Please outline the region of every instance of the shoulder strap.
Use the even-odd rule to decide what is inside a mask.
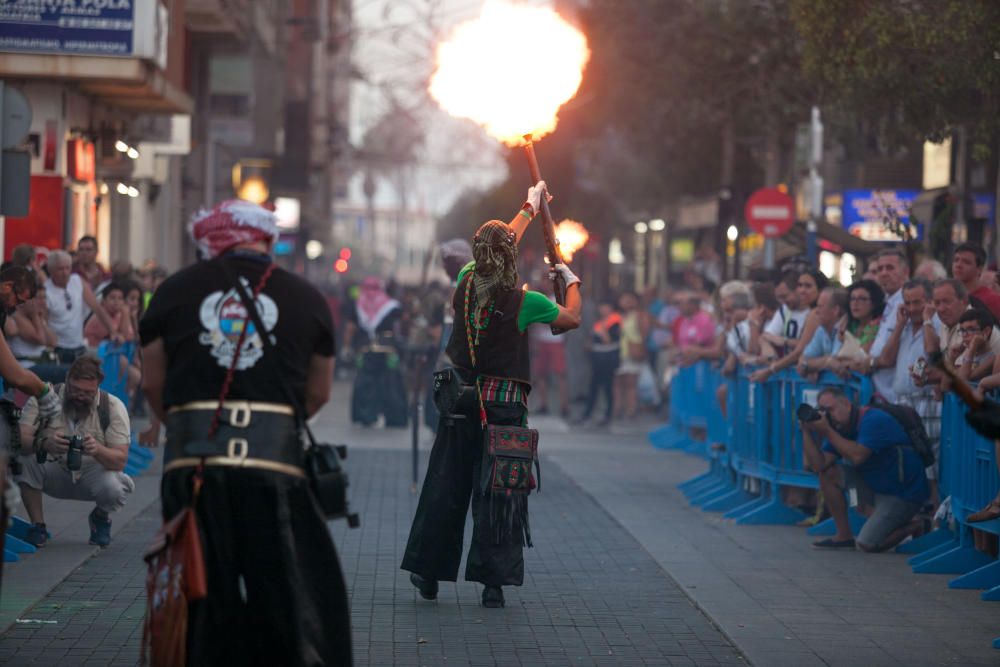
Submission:
[[[110,424],[110,401],[108,393],[104,390],[100,390],[99,394],[98,413],[99,421],[102,432],[106,432]]]
[[[275,344],[263,323],[257,308],[256,300],[249,294],[246,288],[224,258],[219,258],[218,263],[229,280],[234,286],[239,297],[248,313],[248,318],[253,322],[265,348],[277,352]],[[316,447],[316,441],[308,424],[304,407],[299,401],[277,366],[278,361],[277,354],[273,354],[271,363],[278,379],[278,383],[294,411],[296,420],[306,433],[310,444]],[[269,355],[263,356],[267,360]]]

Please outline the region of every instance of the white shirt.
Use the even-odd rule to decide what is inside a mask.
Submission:
[[[744,319],[735,325],[730,331],[726,332],[726,345],[727,351],[737,356],[747,353],[750,339],[750,325],[748,320]]]
[[[83,333],[84,325],[84,313],[85,305],[83,299],[84,288],[81,277],[77,274],[72,274],[65,288],[56,286],[50,278],[45,282],[46,298],[49,314],[49,325],[57,336],[57,347],[71,349],[85,346],[85,341]]]
[[[892,391],[896,398],[925,392],[925,389],[916,385],[910,372],[914,365],[921,359],[926,359],[924,344],[924,335],[925,327],[921,324],[914,333],[912,324],[907,324],[901,333],[895,366],[889,370],[893,373]]]
[[[870,349],[869,355],[873,358],[880,356],[896,326],[898,316],[897,312],[903,302],[902,288],[887,298],[885,307],[877,334]],[[872,381],[875,391],[880,394],[889,402],[895,402],[896,397],[893,388],[895,371],[892,367],[881,369],[872,374]]]
[[[763,331],[769,334],[783,337],[789,339],[798,339],[803,331],[806,318],[810,309],[805,309],[790,311],[786,306],[782,305],[775,313],[771,320],[768,322]]]

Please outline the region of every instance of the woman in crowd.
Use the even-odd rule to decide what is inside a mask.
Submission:
[[[57,341],[55,333],[48,325],[48,313],[44,287],[40,287],[35,297],[21,305],[6,322],[4,331],[12,353],[22,366],[30,369],[44,381],[55,383],[64,382],[68,367],[60,364],[53,351]]]
[[[118,343],[135,340],[136,336],[131,317],[126,306],[124,289],[120,284],[110,283],[101,292],[101,303],[111,319],[114,326],[111,331],[96,317],[89,317],[84,328],[84,335],[90,347],[97,348],[102,341],[110,340]]]
[[[794,347],[787,355],[752,374],[750,379],[755,382],[762,382],[767,380],[772,374],[785,368],[795,366],[813,337],[820,324],[818,315],[815,308],[820,292],[828,285],[829,279],[817,269],[810,268],[799,275],[796,292],[799,300],[799,307],[803,309],[808,308],[809,312],[806,318],[802,333],[798,338]]]
[[[863,279],[852,284],[848,289],[849,311],[845,331],[855,338],[862,349],[866,352],[870,351],[872,345],[878,332],[885,305],[885,293],[874,280]]]
[[[587,404],[580,421],[585,421],[591,418],[599,393],[603,393],[606,401],[605,416],[594,425],[599,426],[606,426],[612,418],[614,405],[613,391],[615,375],[619,365],[621,329],[622,318],[611,301],[602,301],[598,306],[599,319],[592,328],[589,353],[591,364],[591,380]]]
[[[618,302],[621,313],[620,361],[615,373],[614,402],[614,413],[617,418],[633,419],[637,415],[638,405],[638,379],[646,360],[645,341],[650,328],[648,313],[639,308],[639,301],[634,293],[628,292],[621,295]]]

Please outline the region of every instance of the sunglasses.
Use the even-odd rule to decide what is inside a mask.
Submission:
[[[73,308],[73,301],[68,291],[64,291],[65,303],[65,307],[67,311],[71,311]]]

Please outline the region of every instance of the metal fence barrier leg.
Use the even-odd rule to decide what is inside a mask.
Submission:
[[[913,554],[919,554],[947,543],[955,542],[957,539],[952,531],[946,528],[939,528],[918,538],[912,540],[903,544],[896,548],[896,553]]]
[[[960,537],[958,546],[919,563],[912,568],[914,573],[949,574],[963,574],[986,565],[994,560],[990,555],[982,553],[969,544],[969,537],[964,530]]]
[[[1000,586],[1000,561],[994,560],[988,564],[971,571],[955,579],[951,580],[948,584],[949,588],[964,589],[991,589]]]

